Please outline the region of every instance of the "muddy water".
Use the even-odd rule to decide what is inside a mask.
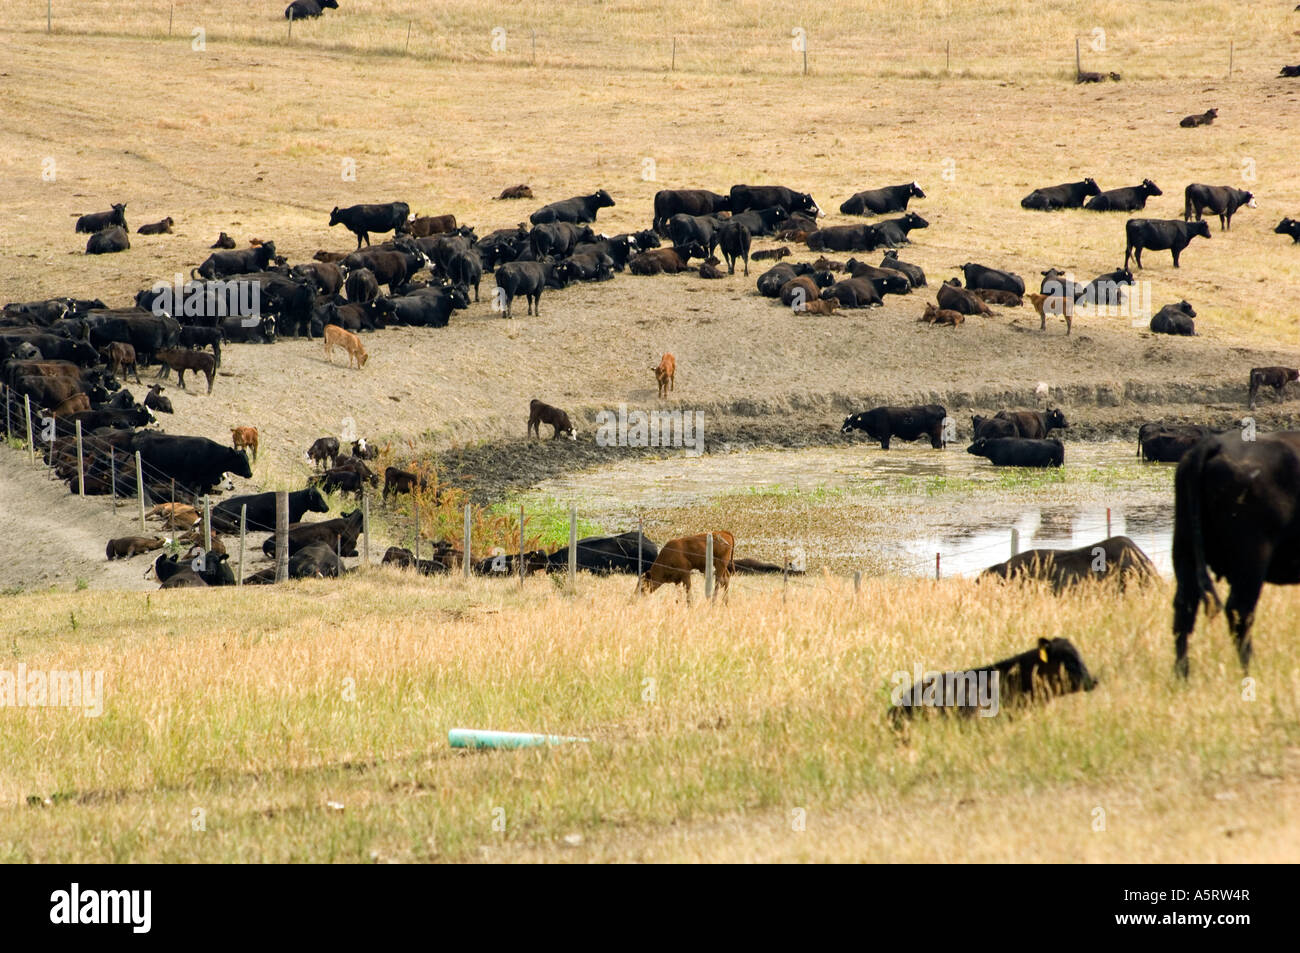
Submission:
[[[897,444],[888,452],[864,443],[842,448],[775,450],[634,461],[546,480],[524,497],[578,506],[584,516],[611,530],[626,529],[642,518],[648,535],[658,540],[711,527],[731,529],[737,536],[739,554],[780,562],[783,556],[803,557],[809,570],[888,572],[933,575],[938,552],[942,575],[971,575],[1011,554],[1011,530],[1019,532],[1019,549],[1078,547],[1105,538],[1109,510],[1111,533],[1130,535],[1168,575],[1173,503],[1171,466],[1139,464],[1131,442],[1067,442],[1066,465],[1059,472],[997,468],[959,448],[937,451],[919,445]]]

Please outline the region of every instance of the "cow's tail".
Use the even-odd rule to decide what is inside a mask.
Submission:
[[[1185,192],[1184,221],[1190,221],[1193,215],[1193,202],[1190,187]]]
[[[202,278],[197,267],[191,269],[191,280],[201,280]]]
[[[1206,463],[1219,450],[1218,438],[1207,438],[1195,445],[1180,462],[1176,471],[1175,518],[1173,548],[1172,554],[1176,581],[1175,614],[1190,613],[1193,621],[1197,607],[1203,602],[1210,616],[1223,607],[1207,567],[1204,538],[1202,488]]]

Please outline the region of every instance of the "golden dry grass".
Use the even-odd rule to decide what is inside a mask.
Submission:
[[[576,598],[544,579],[518,583],[432,581],[379,572],[340,584],[293,584],[269,598],[253,591],[135,593],[110,602],[77,592],[6,599],[7,669],[103,669],[108,701],[100,718],[54,709],[7,709],[0,739],[0,837],[6,859],[51,861],[601,859],[1111,860],[1293,860],[1300,686],[1297,592],[1271,588],[1260,605],[1254,699],[1249,702],[1220,620],[1194,637],[1192,681],[1182,686],[1172,677],[1168,587],[1057,599],[1046,593],[961,582],[867,581],[855,599],[851,583],[828,578],[781,589],[738,580],[728,604],[686,606],[668,591],[634,603],[628,579],[582,580]],[[1023,650],[1039,636],[1071,638],[1102,682],[1097,690],[1024,713],[970,721],[922,719],[900,738],[885,719],[892,671],[977,664]],[[581,734],[594,742],[550,750],[467,754],[447,748],[446,730],[459,726]],[[1032,803],[1050,820],[1006,836],[1009,820]],[[788,830],[795,808],[807,811],[807,831]],[[584,851],[565,852],[563,837],[577,833]],[[1106,813],[1106,831],[1092,830],[1097,806]],[[504,809],[506,830],[493,831],[496,808]]]

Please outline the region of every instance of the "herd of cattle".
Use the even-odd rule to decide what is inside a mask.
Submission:
[[[806,315],[881,305],[885,295],[905,295],[928,285],[923,269],[898,255],[910,234],[931,224],[908,205],[926,195],[916,182],[858,192],[839,205],[843,215],[895,215],[869,224],[824,225],[812,195],[785,187],[735,185],[725,194],[700,189],[657,192],[649,229],[606,237],[592,228],[600,211],[616,204],[605,189],[542,206],[524,223],[481,236],[451,215],[417,216],[402,202],[333,208],[328,225],[342,225],[357,238],[352,252],[317,252],[313,260],[291,265],[268,240],[238,250],[224,232],[181,292],[183,306],[159,287],[139,291],[132,307],[110,308],[97,299],[61,298],[6,305],[0,323],[6,433],[25,433],[18,402],[27,400],[47,427],[43,454],[55,472],[86,492],[136,495],[136,454],[155,517],[186,526],[196,543],[197,498],[230,485],[226,475],[252,478],[246,448],[257,449],[256,428],[236,427],[231,448],[202,437],[168,435],[147,428],[171,408],[156,382],[140,404],[118,379],[155,363],[161,371],[204,373],[210,393],[224,342],[259,343],[306,335],[344,348],[359,371],[368,355],[357,334],[400,325],[443,327],[478,298],[484,272],[495,276],[494,307],[508,319],[519,296],[535,316],[543,291],[627,273],[645,276],[694,271],[707,278],[733,274],[738,264],[748,276],[750,259],[779,261],[756,279],[758,293]],[[1253,194],[1232,188],[1191,184],[1185,189],[1183,219],[1128,219],[1123,267],[1080,285],[1048,267],[1035,294],[1012,272],[972,262],[960,266],[962,277],[942,282],[920,320],[950,327],[997,307],[1021,307],[1028,296],[1045,326],[1049,314],[1070,322],[1079,304],[1116,304],[1144,250],[1170,250],[1175,267],[1192,237],[1211,237],[1204,213],[1215,214],[1226,232],[1236,210],[1256,207]],[[375,454],[362,440],[342,459],[336,439],[323,437],[307,456],[327,469],[290,497],[290,576],[338,576],[363,530],[360,508],[331,520],[304,522],[304,515],[329,511],[321,490],[355,492],[379,482],[365,462]],[[667,582],[689,586],[690,571],[704,568],[706,533],[670,541],[661,548],[633,533],[581,540],[577,565],[593,572],[638,571],[648,592]],[[1003,410],[991,417],[973,416],[971,452],[998,466],[1062,466],[1065,447],[1051,432],[1068,427],[1062,411]],[[160,555],[153,566],[165,587],[234,583],[220,538],[243,508],[250,531],[271,532],[274,522],[274,493],[224,499],[212,512],[213,547],[187,557]],[[1180,592],[1179,626],[1212,591],[1204,572],[1229,565],[1207,547],[1222,526],[1186,513],[1181,494],[1174,552]],[[945,446],[956,434],[945,407],[879,407],[846,418],[842,432],[861,431],[887,451],[892,437]],[[1105,192],[1089,179],[1034,190],[1020,202],[1029,210],[1137,211],[1162,191],[1151,181]],[[1225,438],[1204,428],[1156,423],[1139,431],[1139,453],[1148,460],[1196,460],[1201,472],[1231,458]],[[90,235],[88,254],[129,250],[124,203],[80,218],[75,230]],[[712,534],[714,573],[722,592],[735,571],[782,572],[789,568],[734,557],[734,537],[721,531]],[[475,561],[476,572],[540,571],[568,567],[563,551]],[[1037,574],[1057,582],[1074,562],[1059,551],[990,569],[993,574]],[[448,573],[464,556],[442,542],[427,560],[393,547],[383,562]],[[1164,307],[1150,322],[1156,333],[1195,334],[1194,309],[1184,301]],[[529,433],[549,422],[557,438],[578,433],[565,412],[535,399],[530,406]],[[1248,387],[1251,407],[1262,385],[1280,390],[1300,376],[1295,368],[1252,368]],[[260,307],[253,315],[223,309],[232,281],[255,286]],[[127,557],[163,546],[160,537],[126,537],[108,542],[108,558]],[[418,475],[389,466],[384,477],[384,499],[419,486]],[[1119,571],[1150,565],[1130,541],[1119,538]],[[655,371],[661,399],[673,388],[676,361],[667,353]],[[827,253],[862,253],[885,249],[880,264],[829,260]],[[783,263],[796,242],[820,256],[812,263]],[[1251,581],[1244,577],[1229,599],[1230,614],[1246,601]],[[1249,660],[1248,626],[1233,616],[1244,665]],[[175,221],[169,216],[137,233],[170,235]],[[1300,224],[1285,218],[1275,230],[1300,242]],[[1279,559],[1289,558],[1288,541],[1270,525]],[[1216,500],[1226,476],[1217,472],[1203,496]],[[274,568],[245,578],[246,583],[274,582]],[[1278,582],[1286,572],[1264,566],[1262,578]],[[527,186],[515,186],[500,197],[532,196]],[[1281,438],[1260,441],[1260,447],[1289,447]],[[1179,641],[1179,665],[1185,664],[1185,632]],[[756,238],[781,243],[754,251]],[[392,232],[390,240],[372,245],[371,236]],[[274,536],[263,549],[275,556]]]

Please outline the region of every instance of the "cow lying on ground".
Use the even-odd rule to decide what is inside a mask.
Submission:
[[[1094,179],[1090,177],[1077,182],[1069,183],[1037,189],[1030,193],[1021,200],[1021,207],[1033,210],[1050,210],[1082,207],[1084,200],[1089,196],[1100,195],[1100,190]]]
[[[1117,82],[1121,80],[1121,74],[1117,72],[1104,73],[1091,71],[1085,71],[1079,70],[1076,76],[1076,84],[1097,83],[1102,83],[1108,79]]]
[[[988,458],[994,466],[1010,466],[1044,468],[1063,466],[1063,443],[1057,439],[1029,439],[1009,438],[981,438],[974,441],[967,449],[967,453]]]
[[[228,234],[223,231],[219,235],[218,239],[209,247],[212,249],[218,249],[231,250],[235,249],[236,245],[234,241]]]
[[[218,251],[209,256],[199,267],[191,270],[191,278],[196,280],[200,278],[211,280],[237,275],[264,271],[274,263],[276,255],[274,242],[269,241],[247,249],[231,251]]]
[[[418,558],[407,548],[392,546],[387,549],[382,559],[382,565],[395,566],[402,569],[413,569],[425,575],[447,574],[461,567],[464,552],[441,540],[432,544],[433,550],[429,559]]]
[[[927,282],[923,269],[919,266],[902,261],[898,257],[898,252],[894,248],[885,251],[879,267],[898,271],[906,275],[914,288],[926,286]]]
[[[854,194],[840,206],[840,214],[886,214],[906,211],[911,198],[926,198],[925,194],[916,182],[862,191]]]
[[[981,676],[987,681],[996,673],[996,707],[993,711],[1017,707],[1035,701],[1045,702],[1056,696],[1093,690],[1098,683],[1088,670],[1077,648],[1068,640],[1040,638],[1035,649],[977,669],[939,673],[906,688],[894,701],[891,717],[897,725],[903,716],[912,716],[919,710],[932,709],[943,713],[952,708],[962,715],[974,715],[981,707],[978,688]]]
[[[670,391],[675,390],[675,357],[670,353],[664,353],[659,364],[652,369],[655,375],[658,387],[658,397],[662,399],[667,397]]]
[[[155,576],[162,584],[161,588],[173,588],[235,585],[234,575],[227,562],[228,554],[213,552],[203,553],[199,550],[191,550],[188,554],[161,555],[154,561],[153,568]],[[194,568],[196,561],[199,569]]]
[[[106,559],[111,560],[122,558],[130,558],[138,554],[161,548],[167,543],[166,539],[161,537],[128,536],[109,540],[106,547]]]
[[[984,570],[979,578],[997,578],[1019,580],[1040,580],[1050,583],[1055,593],[1068,587],[1089,581],[1118,580],[1122,588],[1130,580],[1143,583],[1157,579],[1154,565],[1144,552],[1127,536],[1114,536],[1097,543],[1076,548],[1059,550],[1046,548],[1027,550]]]
[[[1300,220],[1296,220],[1288,217],[1284,217],[1274,230],[1274,233],[1287,235],[1293,238],[1293,243],[1300,243]]]
[[[1204,113],[1186,116],[1179,123],[1180,127],[1187,128],[1192,128],[1211,124],[1217,116],[1217,108],[1211,108]]]
[[[1174,267],[1178,268],[1180,255],[1194,237],[1203,237],[1209,239],[1211,235],[1208,223],[1200,219],[1193,223],[1178,220],[1130,219],[1126,222],[1126,248],[1123,268],[1127,269],[1131,253],[1138,267],[1142,269],[1141,254],[1144,249],[1171,250]]]
[[[1252,410],[1255,406],[1258,390],[1265,385],[1274,389],[1278,399],[1282,399],[1284,389],[1287,383],[1300,379],[1300,370],[1281,366],[1270,366],[1251,369],[1249,377],[1248,394],[1248,405]]]
[[[142,225],[137,230],[137,234],[152,235],[172,233],[174,221],[171,217],[166,217],[158,222]]]
[[[606,190],[600,189],[589,195],[575,197],[546,205],[530,215],[530,220],[533,225],[557,222],[566,222],[580,224],[594,222],[600,208],[615,207],[615,202]]]
[[[991,316],[992,312],[984,301],[973,292],[960,286],[960,280],[955,278],[940,285],[937,290],[936,297],[939,307],[943,309],[952,310],[968,315],[982,315]]]
[[[540,440],[540,425],[544,423],[552,425],[554,430],[553,439],[559,439],[563,436],[568,436],[570,440],[576,441],[576,428],[571,422],[567,414],[561,410],[534,398],[530,402],[530,410],[527,431],[529,435],[534,435]]]
[[[1151,179],[1144,179],[1140,186],[1126,187],[1101,192],[1089,199],[1084,208],[1096,211],[1124,211],[1129,212],[1144,209],[1149,197],[1162,195],[1163,193]]]
[[[932,303],[926,303],[924,311],[918,321],[941,326],[950,326],[957,327],[963,323],[966,316],[960,312],[947,309],[939,309]]]
[[[963,272],[967,289],[974,291],[981,289],[1007,291],[1019,296],[1025,294],[1025,285],[1023,279],[1014,273],[969,262],[959,267]]]
[[[343,557],[357,556],[356,544],[363,527],[363,511],[359,508],[338,518],[316,522],[300,523],[291,523],[288,530],[289,552],[291,556],[306,546],[320,544]],[[270,558],[276,558],[276,538],[273,534],[263,543],[263,553]]]
[[[987,304],[995,304],[1007,307],[1023,307],[1023,297],[1012,292],[987,289],[977,289],[973,293]]]
[[[576,566],[578,570],[602,575],[614,573],[640,574],[653,565],[659,553],[658,547],[646,536],[633,531],[611,536],[585,537],[577,542]],[[570,551],[566,545],[548,556],[548,572],[567,572]]]
[[[151,386],[144,399],[143,404],[146,408],[160,412],[167,413],[174,413],[173,407],[169,398],[162,396],[160,391],[164,390],[163,385],[155,383]]]
[[[1192,425],[1165,425],[1161,422],[1143,424],[1139,431],[1139,454],[1144,462],[1158,462],[1175,463],[1180,461],[1192,447],[1206,437],[1220,432],[1204,426]]]
[[[525,184],[517,184],[517,185],[505,188],[496,199],[501,200],[508,200],[528,198],[528,199],[535,198],[529,185]]]
[[[207,380],[208,388],[207,392],[211,394],[216,372],[215,356],[206,352],[183,348],[168,348],[157,351],[154,356],[162,364],[158,376],[165,379],[171,370],[177,371],[179,387],[186,389],[184,374],[186,370],[203,373]]]
[[[645,275],[674,274],[690,270],[689,262],[691,257],[705,258],[707,253],[703,246],[696,242],[689,245],[653,249],[639,253],[628,261],[628,271],[637,275]]]
[[[882,449],[888,450],[893,436],[911,442],[927,436],[933,449],[941,449],[945,446],[944,433],[944,422],[948,416],[945,408],[940,405],[917,405],[913,406],[883,406],[847,417],[842,424],[841,432],[845,435],[856,430],[865,432],[870,439],[879,441]]]
[[[1165,305],[1152,318],[1149,325],[1152,332],[1171,335],[1192,336],[1196,335],[1194,319],[1197,313],[1188,302],[1184,300],[1174,304]]]
[[[685,588],[687,605],[691,600],[691,571],[704,573],[706,568],[707,534],[701,533],[665,542],[650,568],[640,577],[639,591],[647,594],[652,593],[664,584],[679,584]],[[730,574],[734,569],[733,559],[735,540],[730,532],[714,531],[713,536],[713,572],[717,588],[726,598]]]
[[[1187,644],[1202,602],[1213,603],[1213,608],[1224,607],[1243,671],[1247,671],[1252,655],[1251,627],[1262,584],[1289,585],[1300,583],[1300,445],[1300,432],[1260,434],[1251,442],[1233,433],[1207,438],[1191,449],[1178,465],[1175,476],[1175,510],[1172,553],[1176,587],[1173,616],[1177,673],[1188,675]],[[1221,603],[1210,573],[1228,583],[1230,592],[1225,605]]]
[[[126,203],[115,203],[109,211],[96,213],[90,213],[79,217],[75,226],[75,232],[92,234],[114,226],[127,230],[128,226],[124,214]]]
[[[93,255],[115,253],[130,249],[129,235],[122,227],[112,227],[92,234],[86,245],[86,254]]]
[[[1252,192],[1227,186],[1212,186],[1194,183],[1188,185],[1185,190],[1185,199],[1184,222],[1192,219],[1201,220],[1203,211],[1208,210],[1220,218],[1221,230],[1229,230],[1233,214],[1241,207],[1258,208]]]

